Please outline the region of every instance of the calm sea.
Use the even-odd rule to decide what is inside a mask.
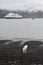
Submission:
[[[43,19],[34,19],[36,20],[28,19],[0,19],[0,37],[4,37],[13,38],[34,38],[43,39]]]

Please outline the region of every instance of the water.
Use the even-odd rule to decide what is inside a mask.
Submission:
[[[30,38],[43,39],[43,19],[34,19],[36,20],[28,19],[0,19],[0,37],[13,38]]]

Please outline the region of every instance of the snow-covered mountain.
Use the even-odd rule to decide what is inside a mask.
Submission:
[[[28,8],[27,11],[31,13],[32,12],[36,12],[43,11],[37,8]]]

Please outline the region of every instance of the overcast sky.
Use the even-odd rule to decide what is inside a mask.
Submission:
[[[7,9],[27,9],[33,7],[40,8],[38,9],[43,9],[43,0],[0,0],[0,8]]]

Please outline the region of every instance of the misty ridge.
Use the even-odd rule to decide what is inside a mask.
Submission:
[[[0,18],[3,18],[10,13],[12,13],[17,14],[18,12],[18,14],[23,16],[23,18],[43,18],[43,11],[37,9],[29,10],[29,9],[24,11],[22,10],[8,10],[0,9]]]

